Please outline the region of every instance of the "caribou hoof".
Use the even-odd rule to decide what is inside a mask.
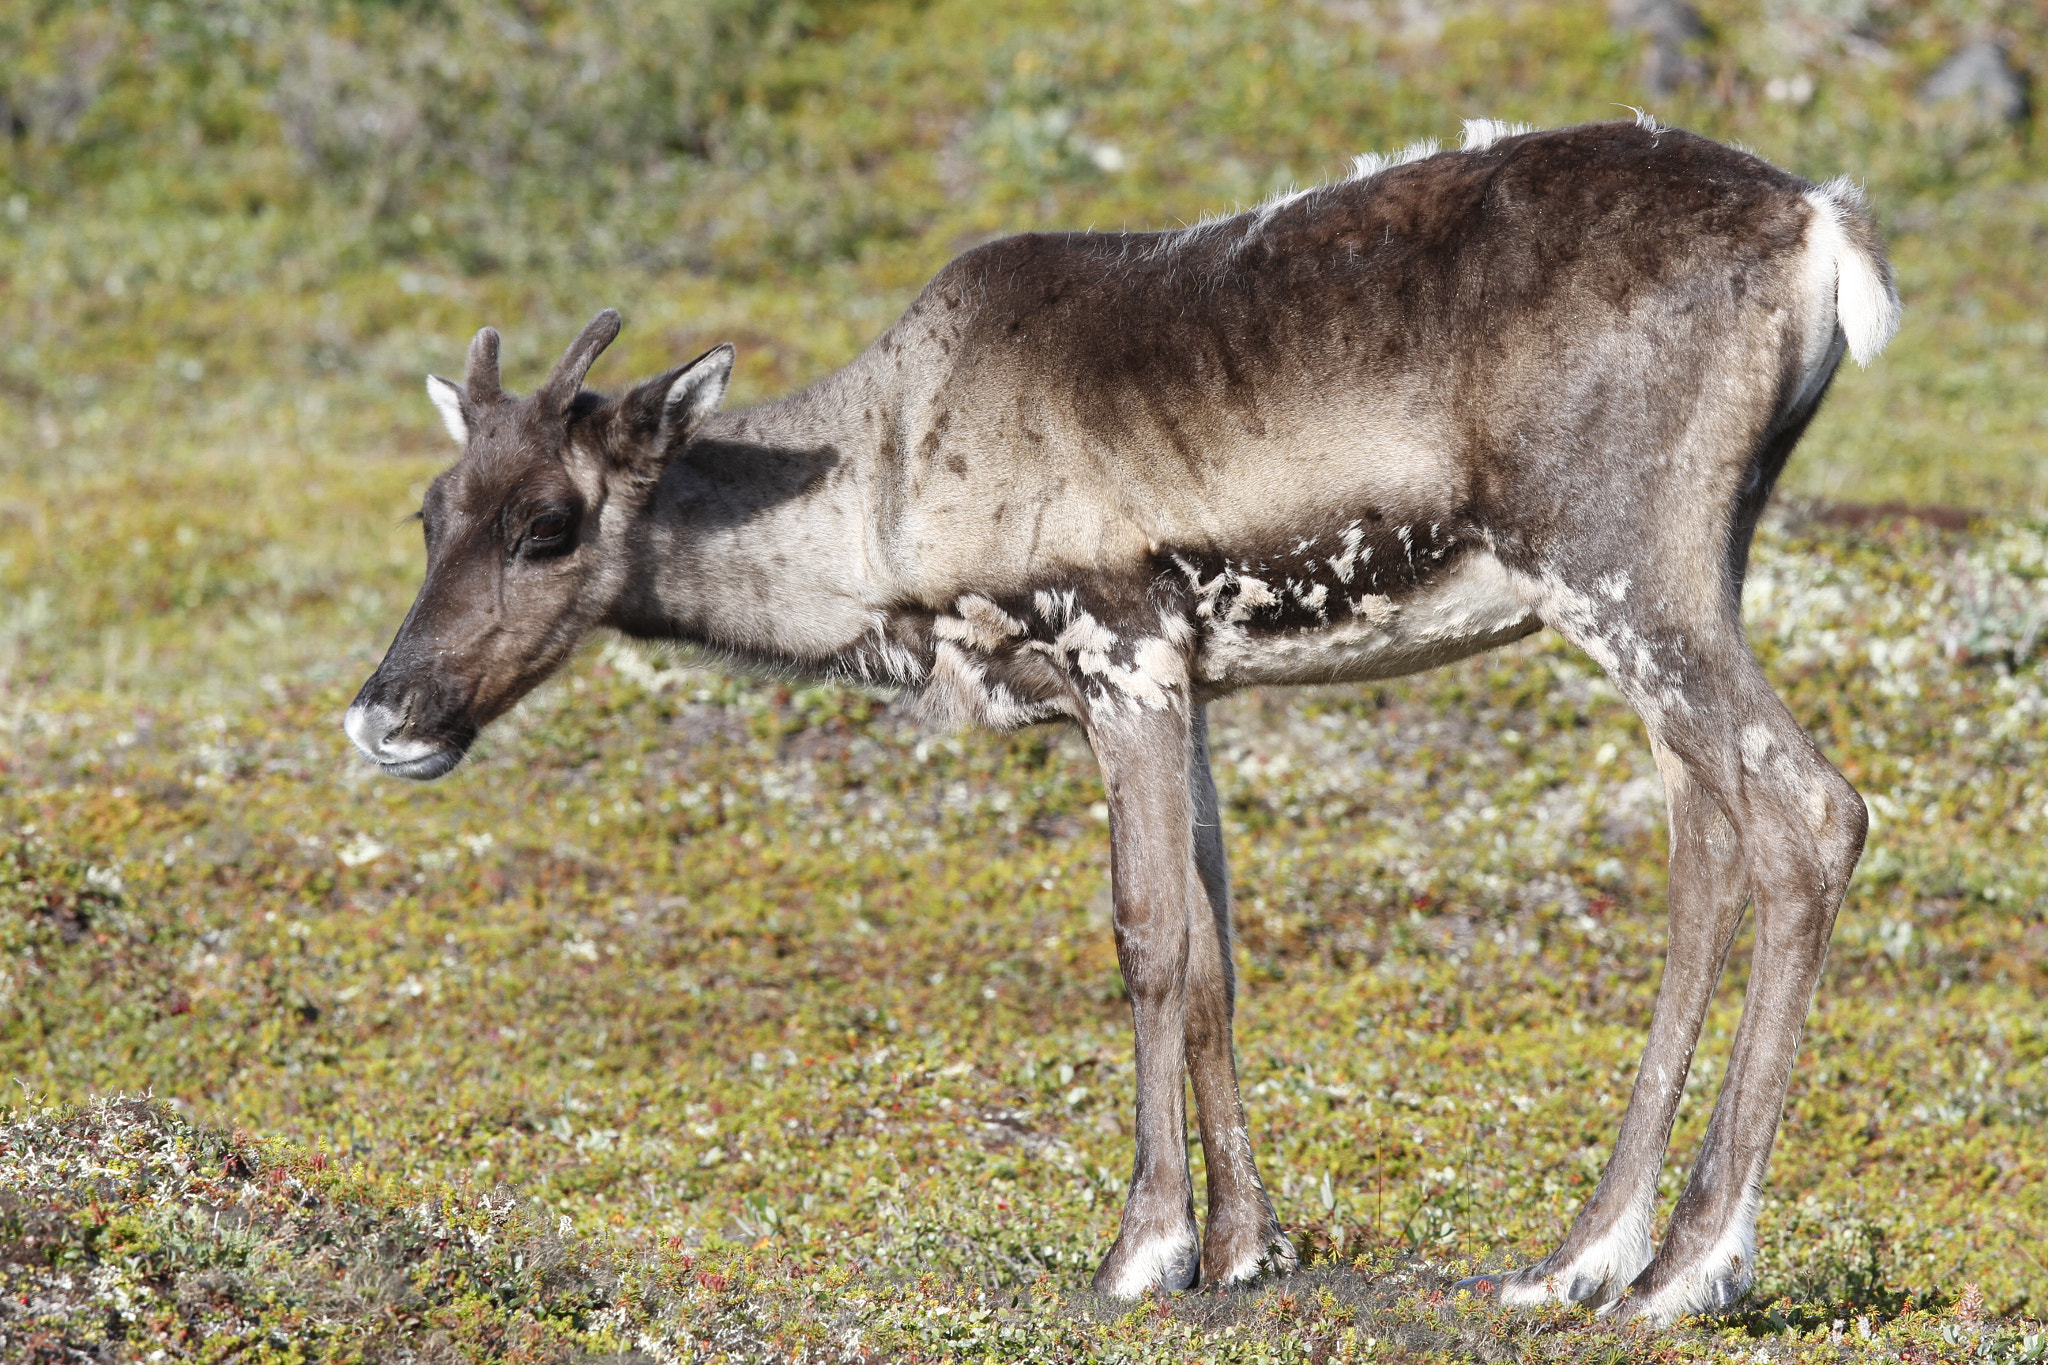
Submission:
[[[1247,1283],[1266,1275],[1285,1275],[1297,1269],[1298,1255],[1291,1240],[1277,1222],[1269,1217],[1237,1229],[1223,1229],[1211,1224],[1203,1248],[1200,1283],[1203,1288],[1222,1288]]]
[[[1598,1316],[1616,1322],[1663,1326],[1693,1314],[1717,1314],[1733,1307],[1751,1288],[1741,1262],[1732,1258],[1717,1270],[1701,1267],[1677,1268],[1655,1260],[1629,1284],[1614,1290],[1612,1279],[1584,1273],[1575,1275],[1542,1272],[1540,1265],[1509,1273],[1474,1276],[1457,1281],[1451,1289],[1514,1307],[1557,1302],[1584,1303],[1594,1307]]]
[[[1754,1271],[1748,1258],[1732,1255],[1684,1267],[1656,1260],[1615,1299],[1601,1308],[1601,1315],[1618,1322],[1637,1322],[1660,1327],[1694,1314],[1718,1315],[1737,1305],[1750,1291]]]
[[[1199,1263],[1200,1250],[1191,1228],[1170,1233],[1122,1234],[1094,1275],[1093,1291],[1117,1299],[1137,1299],[1157,1289],[1171,1292],[1191,1288],[1195,1284]]]
[[[1513,1308],[1556,1303],[1584,1303],[1604,1312],[1622,1297],[1654,1258],[1647,1235],[1638,1236],[1625,1230],[1583,1243],[1570,1252],[1563,1248],[1535,1264],[1514,1271],[1476,1276],[1458,1281],[1453,1287]]]

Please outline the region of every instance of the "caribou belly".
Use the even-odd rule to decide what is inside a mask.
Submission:
[[[1246,686],[1354,682],[1394,677],[1431,668],[1521,638],[1540,628],[1541,622],[1514,589],[1507,569],[1491,554],[1475,547],[1463,553],[1424,583],[1395,596],[1356,598],[1355,603],[1335,602],[1327,625],[1262,631],[1254,614],[1240,621],[1218,616],[1200,623],[1195,681],[1203,691],[1215,694]]]

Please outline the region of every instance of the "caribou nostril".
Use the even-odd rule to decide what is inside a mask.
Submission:
[[[401,726],[403,717],[389,707],[379,703],[362,704],[358,702],[345,714],[343,728],[350,739],[363,754],[380,763],[390,761],[390,738]]]
[[[351,706],[345,714],[343,721],[344,731],[357,749],[367,756],[375,759],[384,734],[373,731],[372,709],[359,703]]]

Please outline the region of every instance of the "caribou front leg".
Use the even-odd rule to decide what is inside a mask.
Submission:
[[[1134,708],[1114,697],[1090,710],[1086,726],[1103,774],[1110,814],[1115,938],[1136,1032],[1136,1147],[1133,1176],[1118,1238],[1094,1277],[1094,1289],[1108,1295],[1133,1299],[1155,1288],[1182,1290],[1195,1283],[1199,1256],[1185,1137],[1185,1088],[1190,909],[1203,894],[1194,870],[1189,714],[1179,698],[1164,708]]]
[[[1285,1272],[1295,1267],[1296,1253],[1278,1221],[1255,1164],[1243,1110],[1233,1052],[1234,971],[1230,953],[1231,927],[1230,883],[1221,830],[1220,807],[1209,763],[1205,708],[1197,707],[1193,713],[1190,773],[1192,789],[1194,858],[1203,897],[1192,907],[1187,982],[1187,1051],[1207,1172],[1207,1217],[1202,1246],[1201,1284],[1221,1286],[1250,1280],[1266,1270]]]

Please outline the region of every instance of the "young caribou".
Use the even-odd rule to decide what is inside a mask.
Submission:
[[[1511,1303],[1572,1300],[1659,1322],[1732,1304],[1750,1287],[1759,1192],[1824,949],[1866,831],[1864,804],[1777,699],[1746,644],[1738,608],[1751,534],[1775,480],[1847,352],[1867,363],[1895,331],[1898,305],[1882,248],[1857,190],[1842,180],[1818,188],[1744,153],[1645,121],[1534,132],[1472,122],[1461,150],[1362,159],[1350,178],[1177,232],[1020,235],[973,250],[944,268],[896,323],[847,368],[778,403],[720,414],[734,351],[726,345],[612,398],[581,387],[621,320],[601,311],[528,399],[500,388],[497,333],[477,333],[462,385],[431,377],[428,392],[464,455],[425,495],[426,580],[388,653],[346,714],[347,734],[387,772],[427,780],[453,769],[480,729],[554,671],[593,627],[700,646],[742,663],[905,690],[939,718],[1007,727],[1060,718],[1081,726],[1101,764],[1110,812],[1115,937],[1136,1031],[1136,1163],[1119,1235],[1093,1282],[1113,1296],[1242,1281],[1295,1260],[1255,1166],[1233,1067],[1230,891],[1205,734],[1205,702],[1247,685],[1378,680],[1435,666],[1552,627],[1595,658],[1643,720],[1670,809],[1669,950],[1643,1062],[1605,1175],[1555,1252],[1485,1284]],[[1755,955],[1744,1013],[1708,1131],[1660,1245],[1651,1239],[1659,1171],[1704,1013],[1745,905],[1756,909]],[[1184,1139],[1183,1073],[1191,1075],[1208,1174],[1207,1227],[1198,1239]]]

